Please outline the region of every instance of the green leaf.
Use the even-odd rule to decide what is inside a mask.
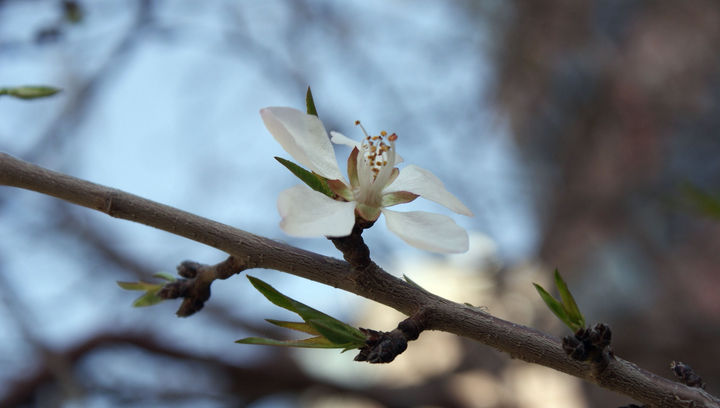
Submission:
[[[152,283],[140,281],[138,282],[125,282],[117,281],[117,284],[122,288],[126,290],[145,291],[146,293],[137,298],[132,305],[135,307],[142,307],[151,306],[166,300],[156,295],[162,288],[165,285],[161,283]]]
[[[543,288],[539,285],[534,283],[533,284],[541,297],[550,310],[565,324],[574,332],[585,327],[585,321],[576,303],[565,282],[556,269],[555,272],[555,283],[561,298],[560,302],[553,297]]]
[[[366,336],[359,330],[313,308],[284,295],[265,282],[248,274],[247,277],[256,289],[262,293],[266,298],[276,305],[296,313],[306,322],[322,334],[326,331],[332,336],[350,336],[356,339],[360,338],[364,341]]]
[[[0,88],[0,95],[7,95],[22,99],[33,99],[47,97],[51,96],[61,91],[60,89],[48,86],[20,86],[22,87]]]
[[[317,117],[318,115],[313,98],[309,85],[307,90],[306,97],[306,102],[307,112],[308,114],[313,115]]]
[[[585,327],[585,321],[566,283],[561,276],[556,267],[554,275],[555,283],[561,298],[562,304],[568,318],[568,320],[572,322],[572,328],[575,330]]]
[[[317,335],[321,334],[309,324],[304,322],[294,322],[280,321],[272,319],[264,319],[268,322],[277,326],[303,332],[308,334]]]
[[[323,320],[313,319],[306,321],[323,336],[335,344],[341,344],[346,346],[353,345],[349,348],[359,348],[366,344],[366,336],[357,329],[333,318],[326,316],[330,319],[321,319]]]
[[[292,299],[282,294],[275,289],[270,285],[263,281],[259,279],[249,275],[246,276],[250,281],[253,286],[270,301],[274,304],[280,307],[284,308],[293,312],[296,312]]]
[[[683,186],[684,193],[690,202],[696,209],[700,213],[711,218],[720,219],[720,196],[709,193],[691,184],[688,183]]]
[[[311,188],[316,191],[320,192],[334,199],[334,194],[328,185],[326,179],[316,174],[305,169],[291,161],[276,156],[275,159],[292,172],[295,176],[299,178]]]
[[[140,290],[144,291],[151,290],[158,290],[164,285],[160,284],[140,281],[136,282],[127,282],[117,281],[118,286],[126,290]]]
[[[341,346],[334,344],[324,337],[319,336],[301,340],[277,340],[254,337],[250,337],[238,340],[234,343],[246,344],[267,345],[274,346],[291,347],[314,348],[344,348]]]
[[[247,275],[252,285],[270,301],[276,305],[298,314],[305,322],[309,327],[300,323],[284,322],[271,320],[270,322],[280,326],[302,331],[312,334],[318,333],[332,343],[339,347],[346,348],[358,348],[365,344],[366,336],[358,329],[313,308],[284,295],[265,282],[257,278]]]
[[[165,280],[165,281],[172,282],[176,281],[176,280],[175,276],[171,275],[172,274],[161,272],[159,272],[152,275],[154,277]]]
[[[143,295],[136,299],[133,303],[133,307],[145,307],[154,305],[159,303],[163,301],[164,299],[157,296],[157,291],[151,292],[153,291],[148,291]]]
[[[544,288],[537,284],[533,283],[535,287],[542,299],[551,311],[562,321],[567,325],[569,325],[567,315],[561,303],[551,296]]]

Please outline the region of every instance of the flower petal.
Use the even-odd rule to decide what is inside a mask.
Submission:
[[[297,185],[281,192],[278,199],[277,206],[282,219],[280,226],[287,234],[300,237],[309,237],[330,236],[337,237],[346,236],[350,234],[355,222],[355,202],[344,202],[334,200],[321,193],[316,192],[304,185]]]
[[[449,253],[462,253],[467,251],[469,247],[468,233],[448,216],[419,211],[409,212],[399,212],[383,209],[382,212],[385,217],[387,228],[392,232],[409,244],[417,248],[434,252]]]
[[[349,138],[341,133],[336,131],[330,131],[331,139],[332,143],[336,144],[340,144],[348,146],[352,148],[356,147],[360,150],[361,143],[350,138]]]
[[[284,107],[270,107],[259,110],[266,127],[273,136],[290,155],[300,164],[328,179],[342,179],[343,177],[338,166],[333,148],[323,124],[316,116],[306,114],[296,109]]]
[[[405,191],[420,195],[422,197],[440,204],[462,215],[473,216],[472,212],[456,197],[446,190],[443,183],[434,175],[429,171],[421,168],[415,165],[409,165],[401,170],[398,178],[386,188],[382,193],[389,193],[399,191]]]

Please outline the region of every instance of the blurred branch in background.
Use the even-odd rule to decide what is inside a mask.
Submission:
[[[577,275],[569,280],[584,289],[581,297],[595,313],[601,313],[622,335],[613,342],[616,350],[637,355],[639,364],[659,370],[667,363],[656,357],[675,355],[697,363],[699,369],[717,378],[720,374],[715,364],[720,348],[694,348],[691,344],[715,344],[720,334],[720,297],[718,288],[718,227],[693,216],[686,206],[681,206],[686,182],[713,191],[720,183],[718,120],[720,113],[720,64],[715,45],[720,39],[720,8],[716,2],[706,1],[679,4],[672,2],[545,2],[541,4],[514,1],[515,21],[505,29],[505,45],[499,55],[498,101],[509,117],[516,138],[539,182],[535,202],[544,223],[539,254],[541,260]],[[648,334],[663,341],[647,341]]]

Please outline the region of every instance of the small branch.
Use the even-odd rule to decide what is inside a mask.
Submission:
[[[206,265],[191,261],[184,261],[177,268],[178,274],[184,278],[167,284],[162,288],[158,294],[161,298],[168,299],[185,298],[176,313],[180,317],[187,317],[202,309],[205,302],[209,299],[211,294],[210,287],[213,281],[220,279],[226,279],[245,270],[245,266],[237,257],[231,256],[223,262],[213,265]]]
[[[366,361],[369,363],[390,363],[400,354],[406,350],[408,341],[416,340],[424,329],[425,320],[422,312],[414,315],[400,323],[397,328],[390,332],[384,332],[360,328],[368,336],[367,345],[360,349],[360,353],[355,357],[355,361]]]
[[[691,387],[698,387],[704,389],[706,385],[700,376],[698,376],[690,366],[684,363],[674,361],[670,363],[670,368],[676,376],[682,383]]]
[[[103,212],[111,216],[145,224],[219,249],[237,258],[247,269],[256,268],[275,269],[341,289],[389,306],[409,316],[423,310],[426,330],[439,330],[470,338],[507,353],[516,358],[532,363],[540,364],[587,380],[608,389],[627,395],[642,403],[657,407],[720,407],[720,400],[701,389],[674,382],[646,371],[629,362],[616,357],[610,360],[606,368],[599,373],[594,372],[592,364],[575,360],[567,356],[557,339],[534,329],[502,320],[475,308],[449,301],[390,275],[371,262],[361,271],[346,262],[307,251],[239,230],[223,224],[115,189],[109,188],[45,169],[0,152],[0,184],[32,190]]]
[[[356,221],[354,226],[350,235],[345,237],[330,237],[330,239],[338,250],[342,253],[345,260],[356,270],[362,270],[368,267],[372,263],[369,250],[362,237],[362,231],[372,226],[375,221],[369,222],[364,220],[356,216]]]

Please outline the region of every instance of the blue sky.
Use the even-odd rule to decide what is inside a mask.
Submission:
[[[477,215],[473,218],[451,215],[472,233],[488,234],[496,243],[502,257],[510,262],[532,257],[536,224],[532,211],[531,186],[523,184],[523,168],[503,120],[490,108],[493,70],[488,61],[492,39],[483,21],[472,21],[447,1],[396,1],[308,2],[310,17],[299,15],[291,1],[225,2],[158,2],[155,24],[139,33],[132,46],[119,58],[108,60],[131,26],[135,10],[127,4],[108,1],[87,2],[85,21],[65,28],[64,40],[39,46],[29,42],[37,30],[59,18],[53,2],[8,1],[0,15],[0,85],[56,84],[65,91],[52,99],[29,102],[0,98],[0,149],[44,166],[149,198],[265,236],[333,256],[338,255],[328,240],[288,238],[279,228],[275,202],[279,191],[298,183],[272,156],[289,157],[264,129],[257,110],[266,106],[303,107],[305,85],[312,86],[320,116],[327,128],[360,138],[353,122],[359,118],[371,133],[384,129],[399,134],[398,149],[405,161],[430,169]],[[0,272],[14,291],[41,338],[50,344],[67,345],[101,327],[127,327],[162,323],[170,337],[197,330],[207,334],[199,342],[211,353],[232,348],[237,358],[252,358],[230,342],[243,334],[214,331],[211,318],[174,319],[173,305],[161,305],[150,311],[129,308],[133,295],[119,290],[113,281],[129,278],[87,257],[81,245],[47,232],[57,201],[36,194],[0,187],[0,235],[14,239],[0,241]],[[147,227],[118,220],[84,209],[71,209],[80,222],[96,226],[121,250],[159,270],[172,271],[177,262],[188,258],[210,263],[223,259],[218,251]],[[313,306],[342,315],[350,314],[359,302],[354,296],[274,272],[262,271],[262,277],[302,300],[313,299]],[[20,364],[32,354],[8,307],[0,303],[0,363]],[[257,301],[243,278],[217,284],[212,301],[240,315],[255,315]],[[388,264],[398,257],[427,256],[388,233],[380,221],[365,237],[380,262]],[[99,73],[103,76],[77,120],[53,121],[74,103],[83,83]],[[451,214],[437,204],[415,202],[403,207]],[[348,151],[337,149],[342,163]],[[86,296],[67,296],[81,290]]]

